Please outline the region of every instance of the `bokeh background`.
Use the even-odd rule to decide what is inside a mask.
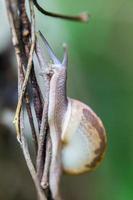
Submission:
[[[90,105],[93,109],[102,119],[106,128],[108,137],[108,146],[106,155],[104,160],[95,172],[76,177],[64,176],[61,184],[65,200],[132,200],[133,198],[133,0],[84,0],[80,1],[62,0],[46,1],[40,0],[41,5],[52,11],[69,14],[75,14],[85,10],[91,13],[91,21],[87,24],[75,23],[47,17],[42,15],[36,10],[37,29],[40,29],[53,47],[57,55],[61,58],[63,53],[62,44],[64,42],[68,43],[69,57],[68,88],[68,96],[81,100]],[[12,121],[17,100],[17,92],[16,67],[13,47],[12,49],[10,34],[5,9],[4,0],[0,1],[0,200],[32,200],[36,199],[34,186],[24,161],[22,153],[16,141],[14,129],[12,125]]]

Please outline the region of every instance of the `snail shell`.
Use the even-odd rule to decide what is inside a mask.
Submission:
[[[68,109],[65,118],[63,126],[62,140],[63,144],[62,149],[62,162],[63,168],[66,173],[73,174],[77,174],[92,170],[99,164],[103,157],[106,147],[106,135],[105,130],[102,123],[100,119],[88,106],[81,102],[73,99],[68,98]]]

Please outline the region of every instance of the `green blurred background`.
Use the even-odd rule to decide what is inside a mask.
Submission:
[[[36,11],[37,28],[42,31],[59,57],[63,56],[62,43],[64,42],[68,43],[69,59],[68,86],[68,92],[69,96],[81,100],[90,105],[93,109],[102,119],[106,128],[108,139],[108,146],[106,155],[104,160],[95,172],[76,177],[64,176],[62,182],[62,189],[65,200],[129,200],[133,200],[133,158],[132,154],[133,150],[133,88],[132,84],[133,80],[133,0],[85,0],[79,1],[63,0],[45,1],[41,0],[40,3],[48,9],[57,12],[69,14],[76,14],[83,10],[88,11],[91,15],[91,21],[87,24],[83,24],[64,21],[43,16]],[[0,146],[1,150],[0,159],[0,200],[20,199],[24,200],[35,199],[34,187],[24,162],[22,154],[13,134],[9,135],[6,130],[7,126],[11,129],[9,123],[11,121],[6,113],[14,109],[8,108],[8,103],[5,107],[1,106],[2,111],[0,116],[2,128],[0,132]],[[5,22],[0,28],[3,33],[0,37],[1,45],[0,56],[9,51],[10,39]],[[1,94],[5,86],[4,84],[0,86]],[[4,6],[1,10],[0,17],[4,14]],[[2,62],[0,58],[0,67]],[[13,66],[14,61],[11,62]],[[9,75],[7,69],[6,73]],[[4,42],[4,37],[6,37]]]

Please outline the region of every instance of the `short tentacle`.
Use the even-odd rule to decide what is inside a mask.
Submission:
[[[64,58],[63,56],[62,66],[67,67],[68,65],[68,56],[67,45],[65,44],[63,44],[64,52]]]

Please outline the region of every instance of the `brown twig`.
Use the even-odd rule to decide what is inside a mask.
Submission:
[[[29,78],[29,77],[31,70],[32,64],[33,54],[35,46],[35,37],[33,34],[31,49],[29,54],[29,58],[27,67],[25,77],[23,83],[21,92],[19,98],[17,107],[16,112],[14,119],[14,123],[16,128],[17,135],[17,139],[20,141],[21,141],[20,126],[19,120],[20,116],[20,114],[22,106],[23,97],[25,93],[27,85]]]
[[[17,61],[18,65],[18,69],[20,72],[21,79],[24,80],[24,73],[25,67],[23,66],[28,65],[25,62],[24,55],[24,51],[22,39],[21,28],[21,19],[19,15],[18,14],[18,7],[20,8],[19,4],[21,1],[18,2],[18,1],[9,0],[9,1],[6,0],[5,3],[6,1],[7,12],[12,33],[12,39],[16,54]],[[25,104],[26,102],[26,107],[28,114],[29,119],[32,131],[32,135],[36,135],[36,133],[34,125],[33,118],[30,105],[29,102],[30,101],[29,98],[28,92],[26,92],[26,96],[24,96]],[[35,142],[36,144],[36,141]]]
[[[43,105],[43,102],[44,104],[42,96],[41,91],[37,82],[35,74],[34,67],[32,67],[31,72],[31,82],[32,86],[33,100],[35,112],[38,124],[39,131],[40,129],[42,117]]]
[[[51,152],[52,148],[52,145],[50,135],[48,131],[47,136],[46,150],[45,163],[43,173],[41,181],[41,184],[42,188],[46,190],[48,188],[49,190],[49,172],[51,160],[52,150]]]
[[[38,124],[38,128],[40,129],[41,119],[42,118],[43,102],[42,98],[41,91],[37,82],[36,75],[35,76],[34,65],[32,61],[32,65],[30,77],[32,88],[31,86],[33,96],[33,100],[35,112]],[[26,1],[22,0],[24,1],[20,0],[23,2],[20,5],[20,16],[22,20],[22,38],[24,45],[25,54],[24,59],[26,62],[27,63],[28,61],[30,49],[30,45],[31,45],[30,41],[31,31],[31,27],[26,11],[24,2]],[[30,9],[30,13],[33,13],[34,16],[34,10],[31,11],[31,7]],[[32,19],[31,20],[32,22]]]
[[[39,200],[47,200],[42,189],[41,189],[40,185],[35,169],[31,159],[27,143],[23,130],[24,129],[23,125],[22,112],[21,115],[20,119],[21,123],[20,122],[21,129],[21,138],[22,144],[21,146],[23,151],[24,157],[26,161],[27,165],[33,180],[37,191],[38,199]]]
[[[45,68],[46,64],[44,60],[41,55],[41,52],[38,41],[36,43],[36,52],[37,56],[42,72],[43,80],[44,78],[45,88],[44,93],[45,95],[44,100],[45,98],[45,103],[43,108],[42,121],[40,130],[39,139],[39,144],[37,158],[37,172],[39,180],[41,181],[44,169],[44,155],[46,150],[45,148],[47,129],[48,131],[48,110],[49,98],[50,80],[50,76],[49,71],[47,74]],[[48,68],[47,69],[48,71]]]
[[[35,152],[37,155],[38,145],[38,135],[36,133],[35,126],[34,126],[32,113],[30,105],[30,99],[27,95],[27,92],[25,95],[26,109],[28,114],[29,122],[31,127],[32,137],[35,148]]]
[[[28,61],[28,66],[29,68],[26,73],[26,77],[24,80],[24,73],[23,68],[24,70],[24,64],[23,49],[24,49],[23,44],[21,39],[20,41],[21,35],[21,28],[20,30],[21,19],[19,15],[18,16],[19,4],[21,1],[6,0],[7,13],[8,13],[10,27],[11,27],[13,43],[14,45],[17,58],[18,66],[18,93],[21,100],[18,101],[22,103],[22,96],[24,95],[26,88],[28,77],[30,73],[31,64],[32,60],[33,52],[35,43],[34,41],[35,35],[34,30],[33,28],[32,37],[32,42],[29,60]],[[44,200],[46,199],[44,194],[40,186],[33,164],[31,159],[26,141],[26,139],[23,133],[23,123],[22,116],[21,105],[19,105],[18,113],[20,113],[20,118],[17,119],[19,120],[18,122],[20,125],[20,132],[22,144],[21,146],[23,151],[26,162],[33,179],[38,194],[39,200]],[[33,8],[32,2],[31,0],[30,4]],[[29,101],[27,105],[28,107],[29,105]],[[32,28],[33,26],[35,24],[32,24]],[[22,88],[22,84],[23,86],[23,91]]]
[[[20,0],[18,4],[19,12],[20,30],[19,30],[21,38],[20,38],[22,42],[22,61],[21,61],[23,64],[23,77],[25,77],[27,66],[29,56],[31,48],[31,34],[34,35],[30,32],[34,32],[35,21],[34,18],[34,12],[32,12],[31,19],[32,28],[30,25],[30,23],[26,12],[25,5],[25,0]],[[34,124],[32,113],[30,105],[30,99],[28,93],[29,92],[26,92],[24,97],[26,104],[26,109],[27,111],[30,124],[32,133],[32,137],[34,142],[36,152],[37,152],[38,146],[38,142],[37,135]],[[33,67],[33,63],[31,63],[31,67],[30,72],[31,75],[31,71],[35,69]],[[28,80],[30,77],[29,75],[29,77]],[[33,20],[33,24],[32,22]],[[34,39],[35,41],[35,38]]]
[[[33,0],[33,2],[37,9],[43,14],[47,16],[58,18],[68,20],[80,22],[87,22],[89,19],[90,15],[85,12],[81,13],[80,15],[74,16],[64,15],[51,12],[47,11],[40,6],[37,1],[38,0]]]

